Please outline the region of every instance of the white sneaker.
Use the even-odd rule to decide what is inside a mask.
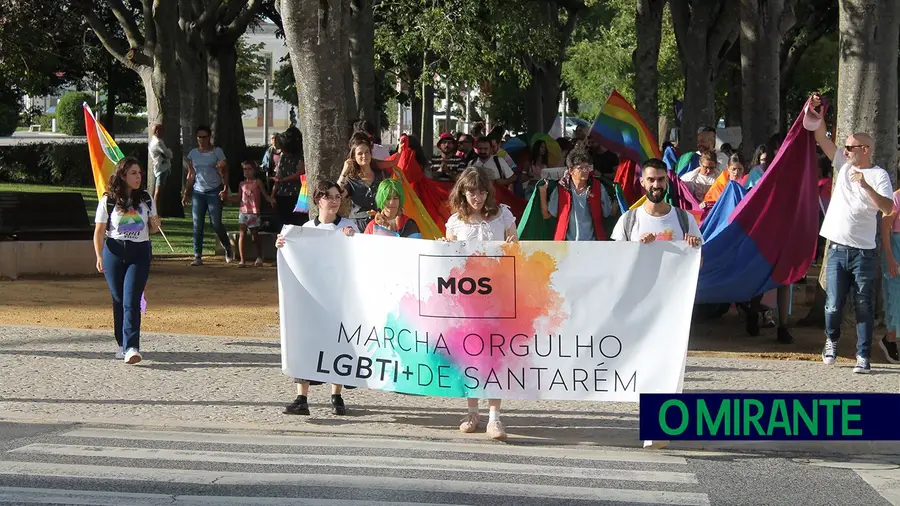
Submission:
[[[125,363],[131,365],[136,364],[142,360],[142,356],[139,351],[135,348],[129,348],[125,354],[124,359]]]
[[[834,342],[830,339],[826,339],[826,343],[824,348],[822,352],[822,359],[824,364],[829,365],[834,364],[836,355],[836,346]]]
[[[122,346],[118,346],[115,354],[115,358],[121,360],[125,358],[125,354],[124,350]]]
[[[661,449],[665,448],[669,446],[669,441],[665,440],[648,440],[643,442],[643,449]]]

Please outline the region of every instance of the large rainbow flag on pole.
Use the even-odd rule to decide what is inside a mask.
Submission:
[[[614,89],[601,109],[592,126],[590,134],[591,138],[619,156],[633,161],[638,165],[651,158],[662,159],[662,155],[655,136],[651,132],[636,111],[626,99]]]
[[[88,104],[84,102],[83,106],[86,132],[93,175],[98,197],[99,200],[105,192],[107,183],[115,170],[115,165],[124,155],[108,132],[96,119]]]

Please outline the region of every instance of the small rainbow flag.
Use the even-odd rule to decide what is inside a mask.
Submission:
[[[115,165],[124,155],[108,132],[96,119],[88,104],[84,102],[83,106],[86,131],[90,158],[98,200],[106,191],[106,185],[115,170]]]
[[[606,148],[622,157],[640,164],[651,158],[662,159],[662,155],[656,139],[629,102],[614,89],[601,109],[592,126],[591,137]]]
[[[299,192],[298,199],[293,212],[298,213],[309,213],[309,206],[308,189],[307,178],[306,174],[302,174],[300,177],[301,186]]]

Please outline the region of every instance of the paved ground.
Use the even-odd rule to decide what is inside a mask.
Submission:
[[[483,504],[563,504],[649,503],[664,504],[833,504],[900,505],[900,443],[796,444],[673,443],[668,451],[639,450],[635,404],[543,401],[504,402],[504,419],[511,436],[507,445],[486,441],[483,434],[465,435],[456,430],[463,402],[356,389],[345,395],[352,415],[341,419],[328,414],[324,389],[312,391],[313,416],[305,418],[282,416],[280,407],[294,396],[294,385],[280,374],[279,344],[273,340],[172,335],[144,335],[145,362],[133,368],[112,359],[112,339],[104,333],[0,326],[0,417],[8,423],[0,423],[0,503],[109,504],[370,504],[374,503]],[[710,358],[689,358],[685,391],[712,390],[898,392],[898,367],[878,366],[871,376],[852,375],[849,362],[831,368],[818,363]],[[285,497],[310,499],[284,502]]]

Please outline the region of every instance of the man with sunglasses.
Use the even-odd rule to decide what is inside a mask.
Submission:
[[[878,213],[890,214],[893,207],[892,186],[888,172],[873,163],[871,157],[874,146],[871,136],[862,132],[849,135],[841,151],[828,137],[820,109],[821,97],[813,95],[806,113],[817,127],[814,131],[816,141],[827,157],[832,160],[836,179],[834,190],[820,232],[821,236],[831,241],[829,254],[826,263],[825,346],[822,353],[823,362],[828,365],[835,363],[837,343],[840,337],[844,303],[850,290],[854,290],[857,338],[856,364],[853,373],[870,373],[870,357],[874,326],[874,293],[876,270],[876,235],[878,224]]]

